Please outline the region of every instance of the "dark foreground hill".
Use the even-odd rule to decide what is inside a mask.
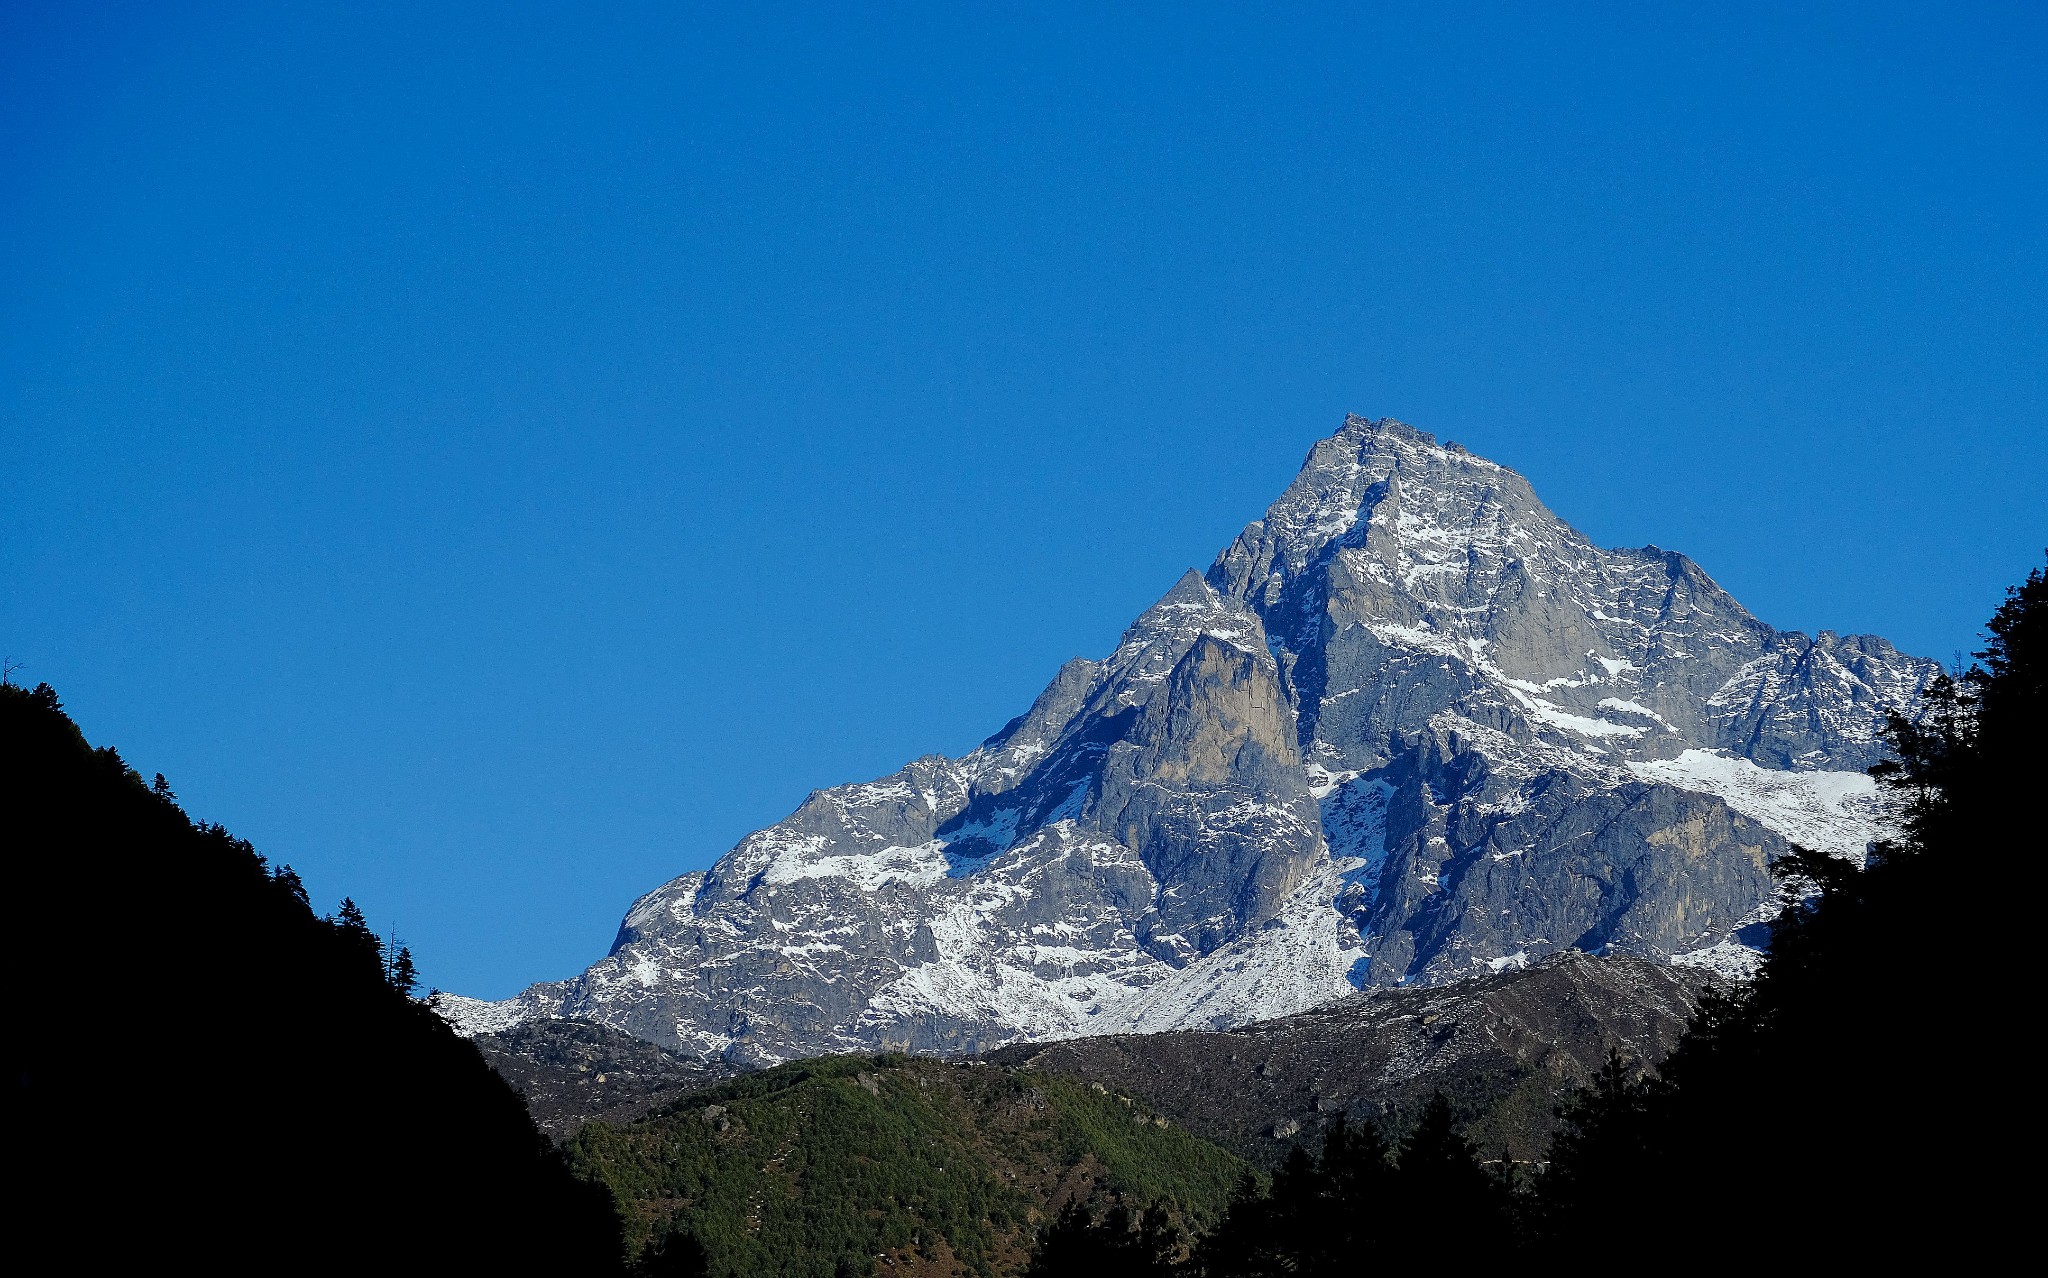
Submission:
[[[1022,1269],[1039,1227],[1069,1201],[1108,1195],[1144,1204],[1165,1203],[1188,1226],[1213,1222],[1247,1168],[1237,1157],[1169,1122],[1132,1097],[1076,1080],[977,1062],[950,1062],[900,1056],[816,1058],[745,1076],[688,1095],[661,1112],[629,1125],[590,1122],[569,1143],[577,1167],[605,1182],[616,1194],[635,1242],[680,1227],[701,1240],[715,1274],[832,1278],[837,1273],[1009,1275]]]
[[[1567,1094],[1590,1081],[1613,1050],[1647,1067],[1660,1063],[1676,1045],[1707,984],[1706,973],[1628,958],[1565,953],[1529,969],[1442,987],[1380,993],[1236,1030],[1092,1038],[1002,1049],[990,1061],[1099,1082],[1138,1096],[1192,1130],[1265,1165],[1276,1164],[1296,1140],[1307,1142],[1337,1114],[1399,1133],[1411,1127],[1436,1092],[1450,1099],[1467,1135],[1491,1158],[1505,1148],[1520,1163],[1539,1160],[1557,1126],[1557,1107]]]
[[[601,1274],[619,1269],[618,1226],[602,1189],[576,1180],[501,1079],[427,1007],[408,996],[354,910],[338,924],[314,916],[296,879],[217,827],[194,827],[161,785],[149,787],[110,749],[92,750],[49,691],[0,686],[0,822],[10,875],[1,922],[18,1010],[9,1045],[12,1250],[40,1257],[38,1272],[391,1273]]]

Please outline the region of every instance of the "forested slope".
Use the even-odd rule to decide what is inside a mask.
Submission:
[[[1213,1221],[1248,1168],[1234,1156],[1158,1117],[1138,1101],[1083,1082],[982,1064],[884,1056],[813,1059],[734,1079],[683,1098],[662,1112],[626,1126],[588,1123],[569,1144],[577,1166],[607,1182],[619,1197],[636,1241],[680,1228],[702,1241],[714,1274],[831,1278],[839,1273],[1008,1274],[1021,1268],[1039,1226],[1070,1200],[1103,1196],[1164,1205],[1183,1223]]]

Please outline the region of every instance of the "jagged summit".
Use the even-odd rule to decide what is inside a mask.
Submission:
[[[1069,661],[1028,710],[962,759],[924,756],[883,780],[816,792],[787,819],[745,839],[708,871],[675,879],[632,905],[609,956],[580,977],[497,1004],[450,1001],[460,1022],[487,1029],[536,1015],[587,1017],[673,1047],[758,1062],[835,1050],[970,1050],[1022,1039],[1242,1022],[1304,1009],[1368,986],[1443,981],[1573,949],[1738,967],[1754,954],[1743,942],[1774,900],[1767,864],[1795,841],[1859,856],[1879,817],[1868,777],[1887,708],[1910,708],[1933,668],[1872,637],[1782,633],[1755,619],[1683,554],[1597,548],[1545,507],[1522,476],[1403,423],[1353,416],[1313,449],[1284,493],[1200,574],[1190,571],[1132,624],[1106,659]]]

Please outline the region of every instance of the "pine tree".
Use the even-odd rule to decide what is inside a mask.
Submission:
[[[702,1244],[694,1234],[685,1229],[673,1226],[648,1246],[634,1270],[636,1278],[708,1278],[709,1262]]]
[[[383,943],[370,927],[360,907],[350,898],[345,897],[340,904],[337,914],[331,921],[336,930],[350,943],[351,947],[377,966],[377,970],[388,977]]]
[[[418,976],[415,962],[407,946],[398,944],[391,954],[387,970],[387,979],[394,989],[410,998],[418,983]]]
[[[1605,1064],[1588,1085],[1575,1091],[1556,1112],[1562,1123],[1550,1146],[1533,1228],[1544,1238],[1553,1241],[1589,1235],[1602,1219],[1639,1209],[1637,1200],[1645,1183],[1644,1172],[1660,1155],[1652,1145],[1649,1109],[1654,1084],[1629,1067],[1617,1050],[1611,1050]]]
[[[1473,1144],[1456,1131],[1455,1115],[1447,1097],[1441,1091],[1433,1094],[1415,1127],[1401,1141],[1396,1158],[1397,1171],[1410,1188],[1409,1193],[1440,1192],[1455,1194],[1469,1189],[1484,1180]]]
[[[1092,1209],[1083,1201],[1076,1200],[1067,1204],[1041,1233],[1024,1278],[1087,1278],[1098,1273],[1107,1273],[1108,1258],[1102,1254],[1097,1223]]]
[[[1340,1115],[1326,1130],[1318,1165],[1323,1184],[1325,1221],[1317,1236],[1316,1273],[1349,1274],[1357,1267],[1357,1257],[1371,1252],[1385,1227],[1385,1213],[1395,1173],[1389,1160],[1390,1150],[1379,1128],[1369,1121],[1354,1125]]]
[[[1433,1095],[1415,1126],[1399,1144],[1391,1201],[1402,1223],[1402,1236],[1389,1241],[1414,1256],[1427,1255],[1427,1240],[1434,1236],[1457,1236],[1461,1256],[1473,1261],[1505,1259],[1513,1244],[1512,1204],[1480,1165],[1476,1147],[1457,1130],[1455,1113],[1447,1097],[1441,1091]]]
[[[1298,1143],[1291,1147],[1280,1169],[1274,1174],[1269,1197],[1269,1211],[1267,1227],[1291,1240],[1298,1239],[1315,1229],[1321,1212],[1323,1198],[1321,1177],[1313,1159],[1302,1145]]]
[[[1220,1221],[1195,1246],[1195,1269],[1211,1278],[1263,1278],[1280,1272],[1273,1248],[1277,1234],[1270,1226],[1272,1215],[1269,1201],[1248,1173],[1240,1180]]]
[[[1168,1278],[1177,1272],[1185,1246],[1183,1235],[1163,1206],[1155,1202],[1142,1213],[1136,1230],[1131,1234],[1129,1244],[1130,1262],[1125,1271],[1137,1278]]]
[[[290,898],[302,906],[310,907],[310,897],[300,877],[288,863],[278,867],[273,874],[273,881]]]

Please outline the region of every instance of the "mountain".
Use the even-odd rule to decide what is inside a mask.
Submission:
[[[681,876],[634,902],[607,957],[573,980],[539,985],[504,1003],[446,998],[449,1017],[473,1034],[544,1016],[591,1020],[680,1051],[755,1065],[850,1049],[964,1052],[1082,1035],[1225,1027],[1302,1011],[1372,987],[1441,984],[1575,950],[1744,972],[1775,899],[1769,865],[1796,843],[1859,859],[1883,816],[1870,778],[1887,710],[1909,710],[1938,668],[1873,637],[1783,633],[1754,618],[1689,559],[1669,550],[1601,550],[1551,513],[1518,474],[1399,422],[1354,418],[1312,449],[1294,483],[1200,575],[1190,572],[1132,625],[1108,659],[1069,661],[1027,711],[962,759],[926,755],[884,779],[815,792],[786,820],[749,836],[707,871]]]

